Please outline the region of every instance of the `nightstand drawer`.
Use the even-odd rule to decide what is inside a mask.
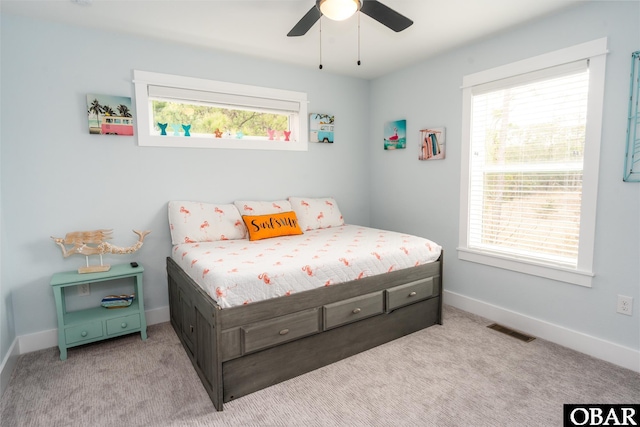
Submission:
[[[106,325],[107,335],[112,335],[122,333],[127,331],[139,329],[140,327],[140,314],[135,314],[131,315],[108,320],[107,319]]]
[[[383,293],[381,291],[330,304],[323,306],[324,316],[324,330],[330,329],[338,326],[360,320],[378,314],[383,313]]]
[[[70,327],[65,329],[65,340],[66,344],[70,344],[100,337],[103,335],[102,322],[92,322]]]
[[[318,308],[312,309],[284,316],[271,320],[241,327],[244,353],[247,353],[265,348],[308,335],[319,332],[319,321]]]
[[[387,289],[386,293],[387,303],[387,312],[403,306],[434,296],[434,288],[433,277],[428,277],[430,278],[423,279],[388,289]]]

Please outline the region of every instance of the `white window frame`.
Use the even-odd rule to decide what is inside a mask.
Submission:
[[[211,80],[134,70],[133,77],[135,92],[136,115],[135,119],[137,124],[136,134],[139,146],[209,148],[300,151],[308,151],[307,93]],[[205,96],[210,93],[229,95],[230,100],[236,97],[251,97],[271,101],[275,104],[284,103],[297,106],[297,112],[290,124],[292,132],[296,137],[293,141],[259,139],[247,137],[241,138],[215,138],[213,134],[209,137],[192,137],[162,136],[153,130],[155,126],[152,122],[152,109],[149,88],[155,86],[169,89],[199,91]]]
[[[461,184],[460,193],[460,229],[458,251],[459,259],[464,260],[583,286],[590,287],[594,276],[593,265],[599,168],[607,45],[607,37],[588,42],[480,72],[464,76],[462,88],[463,101],[462,114]],[[585,59],[589,61],[589,96],[588,101],[580,225],[579,237],[578,260],[576,268],[570,268],[520,259],[515,256],[507,256],[469,248],[469,195],[470,191],[472,90],[474,86]]]

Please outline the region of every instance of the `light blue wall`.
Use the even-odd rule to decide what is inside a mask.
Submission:
[[[367,128],[368,81],[243,57],[92,30],[63,26],[4,14],[1,18],[2,105],[1,164],[3,237],[2,264],[2,313],[14,308],[15,334],[3,326],[1,361],[13,337],[56,328],[56,315],[49,280],[54,272],[77,269],[85,261],[81,256],[63,259],[60,249],[49,239],[71,231],[113,228],[113,244],[127,246],[137,240],[131,229],[152,229],[141,250],[133,256],[106,256],[105,264],[138,260],[145,268],[145,303],[147,310],[168,306],[165,261],[170,245],[166,205],[169,200],[190,200],[229,203],[236,199],[266,200],[291,196],[334,196],[348,222],[369,225],[368,166],[365,157],[367,141],[361,130]],[[88,135],[86,93],[132,96],[132,70],[136,69],[307,92],[310,112],[330,113],[336,115],[335,144],[311,144],[308,152],[289,152],[138,147],[134,137]]]
[[[635,349],[640,346],[640,271],[640,184],[622,182],[629,87],[630,54],[640,48],[640,2],[592,2],[501,34],[460,48],[372,82],[371,95],[372,140],[379,142],[371,154],[371,225],[380,228],[400,228],[404,231],[431,237],[445,248],[445,289],[483,302]],[[462,106],[461,83],[465,75],[595,39],[608,36],[608,48],[598,202],[595,259],[595,280],[591,289],[457,260],[456,248],[458,244]],[[436,126],[446,126],[446,160],[418,162],[418,129]],[[382,148],[383,122],[406,118],[409,139],[407,150],[386,153]],[[615,313],[618,294],[634,297],[634,315],[630,317]]]

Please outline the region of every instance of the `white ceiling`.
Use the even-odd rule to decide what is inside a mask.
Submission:
[[[252,56],[317,68],[320,62],[320,40],[318,23],[303,37],[286,37],[287,33],[309,9],[315,5],[315,0],[91,0],[0,0],[2,14],[12,13],[51,21],[121,32],[219,50],[230,51]],[[322,18],[322,68],[328,72],[370,79],[377,77],[463,44],[497,33],[586,0],[381,0],[384,4],[413,20],[414,24],[403,32],[396,33],[365,15],[360,14],[360,58],[363,64],[357,67],[358,51],[358,16],[354,16],[345,21],[337,22]]]

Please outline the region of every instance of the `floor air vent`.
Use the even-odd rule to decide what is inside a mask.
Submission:
[[[536,338],[522,333],[501,325],[495,323],[488,326],[487,327],[494,330],[498,331],[525,342],[530,342]]]

